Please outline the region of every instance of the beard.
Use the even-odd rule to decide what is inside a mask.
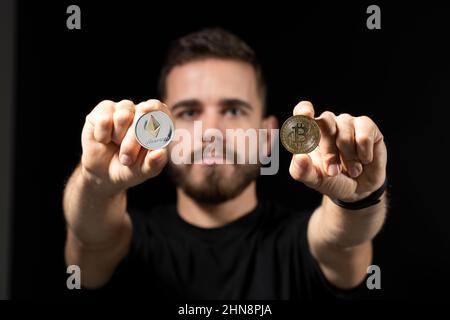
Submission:
[[[168,162],[168,173],[175,185],[180,188],[190,197],[199,203],[208,204],[219,204],[235,198],[240,194],[258,177],[260,169],[260,164],[216,164],[203,166],[197,170],[197,174],[194,180],[194,166],[200,165],[187,164],[177,165],[170,161]],[[194,153],[191,156],[193,159]]]

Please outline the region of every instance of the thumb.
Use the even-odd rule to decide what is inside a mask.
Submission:
[[[161,171],[164,167],[167,162],[168,158],[167,154],[167,150],[167,148],[160,149],[148,151],[142,164],[141,171],[144,176],[150,178],[157,176]]]
[[[301,115],[306,116],[312,118],[314,118],[315,111],[312,103],[308,101],[301,101],[294,107],[293,111],[293,115]]]
[[[295,154],[292,158],[289,170],[291,176],[296,180],[303,183],[309,187],[316,189],[320,186],[321,180],[321,176],[320,174],[314,165],[310,156],[306,154]]]

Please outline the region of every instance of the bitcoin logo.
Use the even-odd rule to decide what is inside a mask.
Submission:
[[[320,142],[320,130],[315,120],[309,117],[300,115],[296,115],[289,118],[285,121],[281,129],[280,137],[283,145],[288,151],[295,154],[304,153],[308,153],[314,150]]]
[[[295,131],[292,132],[292,130],[288,135],[288,139],[289,137],[292,141],[292,136],[294,141],[292,142],[296,145],[298,145],[302,143],[306,140],[306,137],[304,135],[305,132],[303,123],[295,123],[297,124],[293,127],[291,128]]]

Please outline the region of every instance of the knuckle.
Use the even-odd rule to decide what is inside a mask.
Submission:
[[[147,102],[153,105],[160,105],[162,104],[160,100],[156,99],[149,99]]]
[[[361,116],[360,116],[356,118],[358,122],[359,121],[363,123],[374,124],[373,120],[369,117],[365,115]]]
[[[356,139],[357,144],[364,146],[369,146],[372,142],[373,141],[372,137],[366,134],[362,134],[357,136]]]
[[[132,116],[131,112],[130,111],[125,109],[121,109],[121,110],[116,111],[113,116],[114,122],[118,124],[116,125],[123,126],[124,126],[131,122]]]
[[[312,114],[314,114],[314,108],[311,102],[307,101],[300,101],[293,109],[293,114],[295,115],[304,112],[308,112]]]
[[[340,123],[337,127],[336,143],[337,145],[352,144],[354,143],[354,135],[353,128],[345,124]]]
[[[155,99],[151,99],[147,101],[147,103],[152,109],[156,109],[157,110],[161,108],[162,107],[162,103],[159,100]]]
[[[321,117],[325,119],[330,120],[335,118],[335,114],[333,112],[329,111],[324,111],[321,115]]]
[[[119,104],[124,105],[134,105],[133,101],[129,99],[124,99],[120,101]]]
[[[133,101],[131,100],[125,99],[116,104],[116,111],[119,110],[127,110],[134,111],[135,106]]]
[[[100,114],[99,116],[98,114],[96,121],[96,125],[97,125],[101,128],[105,128],[109,126],[110,124],[110,117],[106,114]]]
[[[99,103],[98,104],[94,109],[109,109],[113,107],[115,103],[113,101],[109,100],[104,100]]]
[[[350,114],[346,113],[342,113],[338,115],[337,118],[341,121],[348,121],[352,119],[353,118]]]
[[[148,101],[140,103],[136,106],[136,111],[143,113],[148,112],[154,110],[159,110],[159,108],[160,108],[158,104],[154,102],[150,102],[153,100],[148,100]]]

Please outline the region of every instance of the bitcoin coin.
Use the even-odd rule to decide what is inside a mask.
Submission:
[[[284,147],[290,152],[295,154],[308,153],[314,150],[320,142],[320,130],[315,120],[309,117],[301,115],[297,115],[289,118],[282,124],[280,135],[281,141]]]
[[[161,111],[154,111],[143,114],[137,121],[135,128],[135,135],[140,145],[147,149],[153,150],[163,148],[169,144],[173,137],[174,131],[174,126],[172,121],[169,116],[165,113]]]

